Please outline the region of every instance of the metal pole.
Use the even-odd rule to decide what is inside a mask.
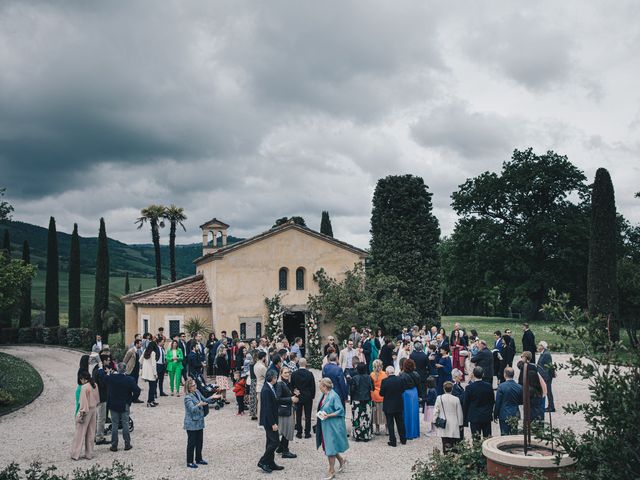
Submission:
[[[523,367],[523,415],[524,455],[526,456],[528,452],[531,441],[531,427],[530,404],[529,388],[528,367],[528,362],[524,360]]]

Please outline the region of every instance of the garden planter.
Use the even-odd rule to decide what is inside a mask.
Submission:
[[[550,445],[545,442],[534,439],[526,457],[523,452],[523,435],[503,436],[489,438],[483,442],[482,451],[487,460],[487,472],[491,477],[507,479],[516,476],[522,476],[525,472],[535,471],[542,474],[546,479],[556,479],[561,470],[573,468],[575,460],[565,454],[560,454],[560,460],[558,464],[558,451],[552,452]]]

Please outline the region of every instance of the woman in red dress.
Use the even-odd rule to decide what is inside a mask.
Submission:
[[[466,347],[467,347],[466,343],[459,330],[457,329],[453,331],[452,337],[452,341],[450,346],[452,353],[452,358],[453,368],[459,369],[463,374],[463,379],[464,381],[465,369],[465,360],[467,353]]]

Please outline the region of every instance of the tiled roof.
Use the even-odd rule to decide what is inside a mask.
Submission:
[[[202,275],[195,275],[172,283],[144,291],[128,295],[123,297],[123,301],[141,305],[211,305],[211,302],[206,285]]]

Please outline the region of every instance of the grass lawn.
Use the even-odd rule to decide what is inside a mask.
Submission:
[[[92,308],[94,300],[95,280],[95,276],[91,274],[81,274],[81,309]],[[36,276],[32,284],[32,299],[40,305],[44,305],[46,271],[38,271]],[[59,291],[60,313],[65,316],[68,312],[68,272],[59,272]],[[143,289],[151,288],[156,286],[154,278],[144,278],[130,277],[130,286],[132,292],[136,292],[141,284]],[[120,295],[124,294],[124,277],[110,277],[110,293]]]
[[[0,389],[4,392],[8,393],[14,398],[9,404],[0,404],[0,415],[16,408],[24,405],[32,400],[42,391],[43,385],[42,379],[38,372],[28,363],[23,360],[4,353],[0,353]]]

